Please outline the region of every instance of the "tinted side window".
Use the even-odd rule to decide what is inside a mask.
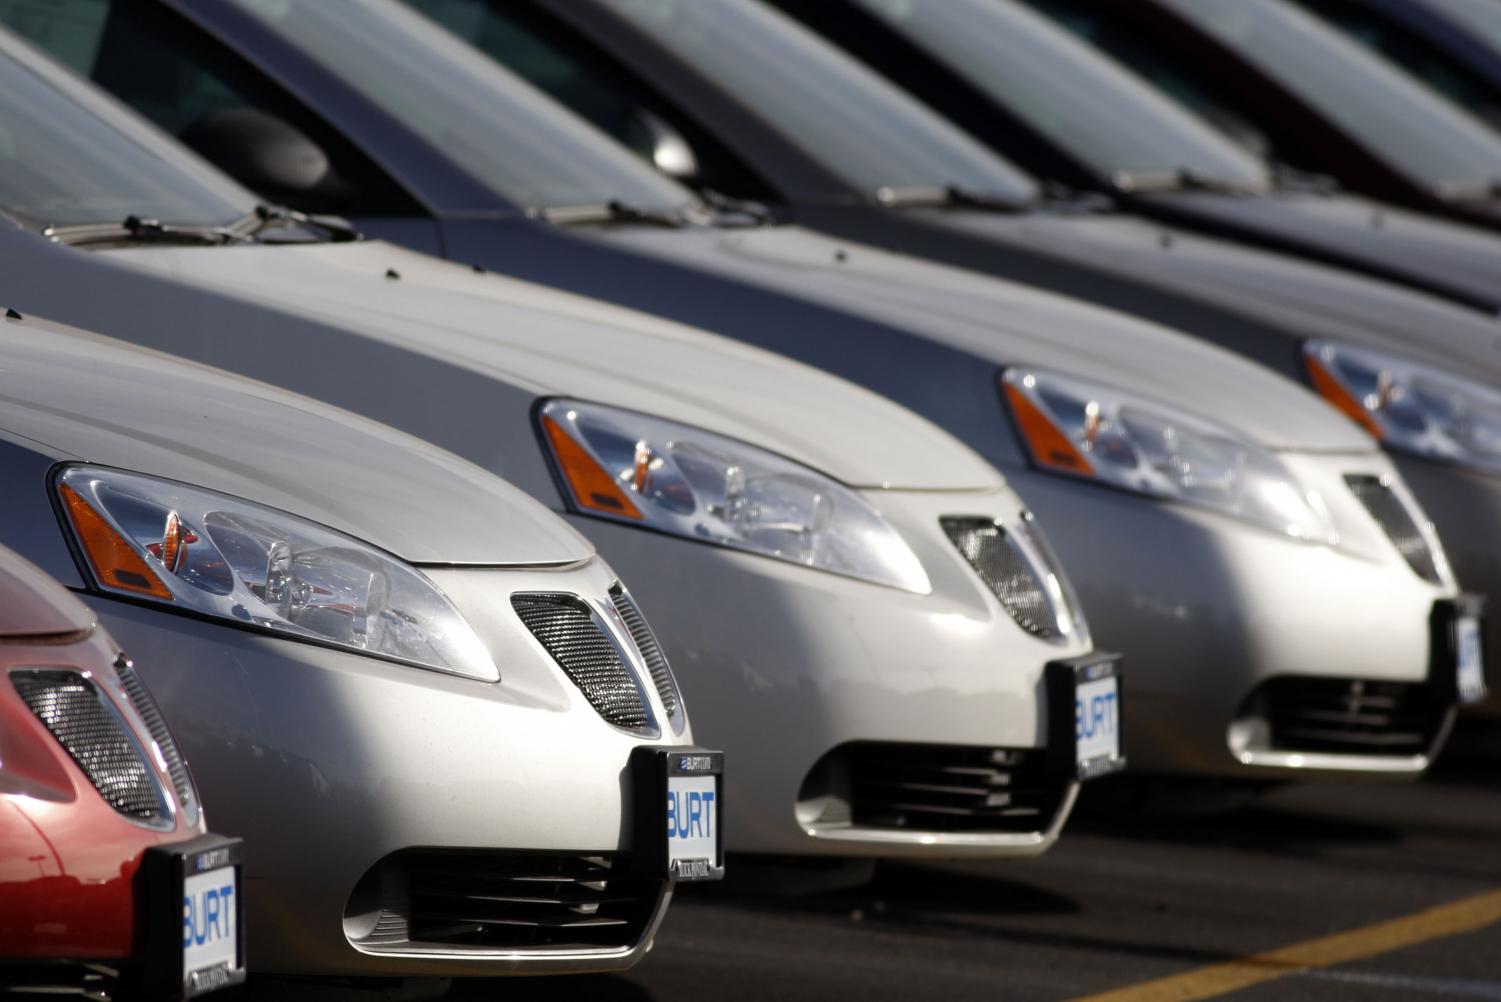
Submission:
[[[48,51],[266,197],[305,211],[368,216],[415,215],[422,211],[416,202],[377,166],[295,100],[236,55],[171,12],[136,0],[0,0],[0,21]],[[261,123],[278,120],[301,133],[322,151],[327,163],[314,184],[272,190],[220,141],[227,130],[220,123],[243,123],[245,115],[258,116]]]

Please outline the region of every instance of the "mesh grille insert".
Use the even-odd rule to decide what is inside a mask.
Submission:
[[[542,853],[453,852],[410,849],[387,859],[374,871],[381,898],[373,928],[359,943],[366,949],[400,950],[413,943],[446,945],[454,948],[538,950],[631,949],[643,939],[665,885],[664,880],[628,875],[624,858]]]
[[[1423,579],[1436,584],[1442,583],[1435,555],[1406,505],[1381,477],[1366,475],[1348,475],[1344,478],[1349,487],[1390,539],[1413,570]]]
[[[1276,750],[1377,755],[1413,756],[1425,754],[1432,746],[1447,714],[1447,705],[1437,699],[1428,687],[1420,684],[1319,678],[1282,677],[1267,681],[1251,698],[1251,705],[1267,720],[1270,746]]]
[[[1052,641],[1061,638],[1057,617],[1041,582],[1024,556],[1016,548],[1003,528],[992,519],[976,517],[945,517],[940,520],[945,533],[1019,626],[1032,635]]]
[[[646,728],[649,720],[640,690],[614,645],[601,629],[586,604],[572,595],[533,594],[512,596],[513,607],[522,621],[581,691],[592,706],[609,722],[619,727],[635,729]]]
[[[129,662],[122,658],[116,665],[116,672],[128,696],[162,754],[179,801],[191,820],[196,820],[196,805],[194,791],[184,760],[172,735],[155,702]]]
[[[12,673],[11,679],[20,696],[75,761],[106,802],[119,813],[141,821],[154,822],[163,820],[163,805],[153,773],[139,747],[112,709],[106,704],[94,683],[77,672],[32,670]]]
[[[664,708],[670,717],[677,717],[680,703],[679,693],[665,655],[644,617],[629,594],[625,592],[621,585],[617,584],[611,591],[613,604],[627,627],[648,668]]]

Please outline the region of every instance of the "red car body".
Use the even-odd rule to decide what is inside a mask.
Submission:
[[[39,972],[52,972],[64,984],[80,966],[127,967],[141,958],[145,933],[143,880],[136,877],[149,848],[192,840],[206,831],[194,789],[165,724],[120,651],[83,604],[32,564],[0,547],[0,984],[38,985]]]

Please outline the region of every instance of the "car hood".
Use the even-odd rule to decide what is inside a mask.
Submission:
[[[1021,220],[973,213],[953,213],[945,223],[980,236],[994,231],[1039,251],[1076,259],[1156,287],[1220,306],[1277,327],[1291,339],[1318,338],[1342,341],[1447,364],[1466,372],[1481,372],[1493,382],[1501,377],[1501,323],[1475,311],[1423,293],[1310,262],[1202,237],[1128,216],[1038,216]],[[1214,331],[1202,335],[1213,341]]]
[[[0,429],[64,460],[80,460],[180,481],[268,505],[340,530],[414,563],[520,565],[567,563],[590,557],[593,546],[550,511],[495,476],[417,439],[285,391],[133,345],[32,318],[0,320]]]
[[[1288,246],[1353,264],[1494,311],[1501,308],[1501,238],[1485,230],[1348,195],[1286,192],[1250,198],[1206,192],[1153,194],[1136,196],[1143,209],[1163,217],[1279,246]]]
[[[705,428],[787,456],[859,488],[992,489],[1003,484],[1000,474],[966,446],[925,419],[851,383],[784,357],[645,314],[500,275],[487,274],[377,241],[358,242],[207,249],[156,247],[103,252],[113,259],[282,310],[290,310],[411,350],[426,353],[542,396],[566,396],[622,407]]]
[[[1267,448],[1289,450],[1369,451],[1375,444],[1350,422],[1300,386],[1238,356],[1165,327],[1065,297],[981,275],[829,238],[795,226],[738,230],[672,231],[624,228],[611,238],[651,253],[787,291],[967,351],[1001,365],[1031,365],[1085,377],[1215,419]]]
[[[77,598],[35,565],[8,548],[0,547],[0,639],[41,638],[90,631],[95,625],[95,617]]]

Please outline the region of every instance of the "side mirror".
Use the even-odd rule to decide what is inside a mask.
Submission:
[[[638,108],[632,112],[627,126],[630,133],[626,141],[630,147],[644,154],[657,169],[674,178],[690,183],[698,179],[700,172],[700,164],[687,138],[664,119],[649,110]]]
[[[344,189],[324,151],[311,139],[281,118],[248,106],[209,112],[188,127],[180,136],[183,142],[249,188],[273,200],[298,208],[325,209],[331,197],[337,199]]]

